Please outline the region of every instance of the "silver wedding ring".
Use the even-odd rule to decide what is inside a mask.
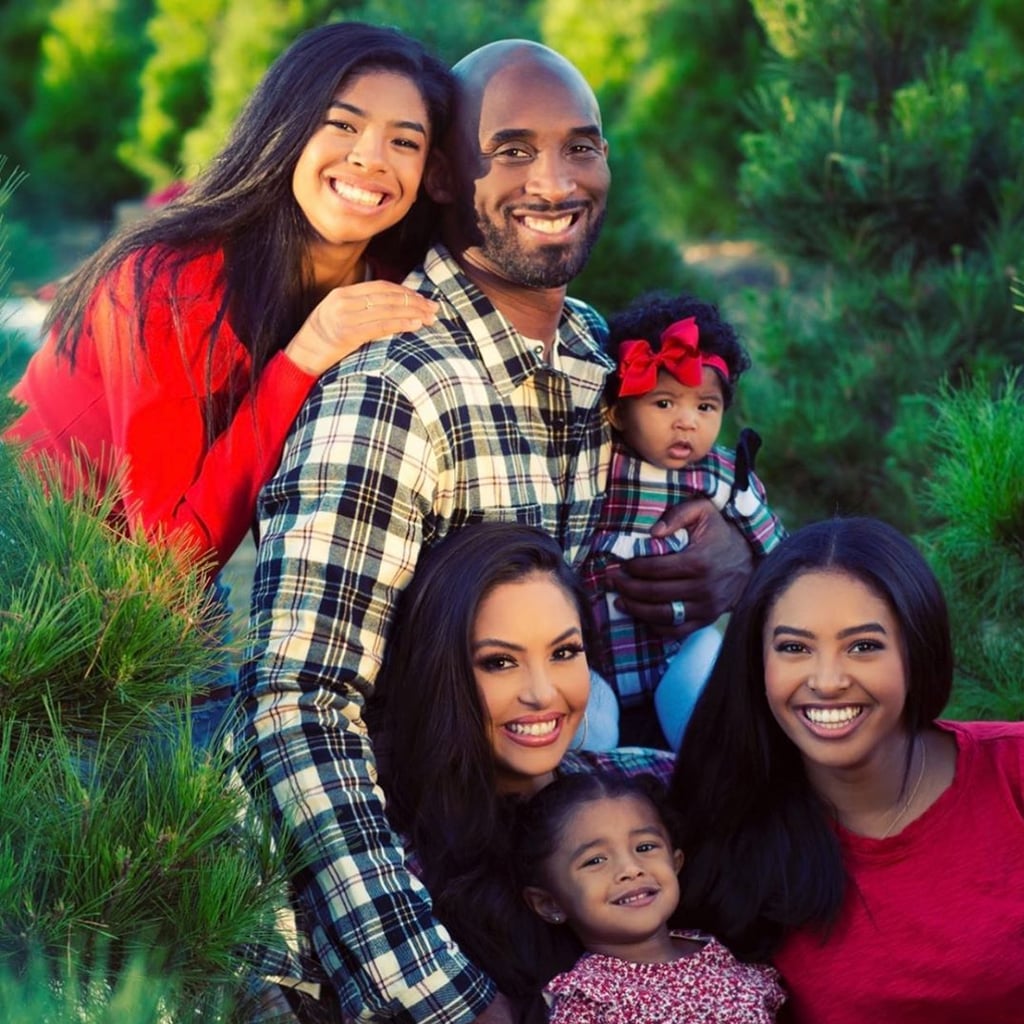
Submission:
[[[685,621],[685,606],[683,602],[678,600],[671,603],[672,615],[672,625],[677,627]]]

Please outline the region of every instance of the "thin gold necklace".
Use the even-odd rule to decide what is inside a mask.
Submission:
[[[904,818],[916,799],[926,772],[927,744],[922,740],[920,746],[922,753],[920,770],[914,786],[909,796],[895,815],[879,839],[886,839],[892,834],[896,827]],[[914,740],[917,746],[918,740]]]

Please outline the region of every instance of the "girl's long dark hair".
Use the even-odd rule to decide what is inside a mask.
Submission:
[[[292,173],[305,144],[321,125],[330,101],[345,81],[367,71],[387,71],[406,75],[419,88],[428,111],[433,141],[446,132],[452,97],[451,77],[445,66],[412,38],[396,30],[354,22],[327,25],[301,35],[270,67],[245,105],[223,149],[179,198],[115,235],[81,265],[59,290],[44,327],[56,331],[58,349],[73,361],[91,300],[112,272],[134,254],[146,251],[146,258],[132,263],[134,302],[124,310],[134,321],[141,346],[148,286],[153,276],[167,270],[175,282],[185,263],[199,253],[223,248],[225,255],[225,295],[209,341],[208,376],[219,331],[226,319],[251,354],[253,387],[266,362],[293,337],[316,302],[309,250],[311,229],[292,193]],[[368,253],[400,274],[423,255],[433,223],[432,208],[422,189],[413,209],[402,222],[371,241]]]
[[[846,874],[829,810],[811,786],[798,750],[773,719],[764,694],[763,630],[769,614],[782,593],[801,575],[821,569],[856,577],[889,605],[900,627],[907,688],[903,722],[912,736],[936,720],[948,700],[952,683],[953,659],[946,602],[937,580],[921,554],[895,528],[869,518],[838,518],[803,527],[783,542],[756,569],[726,629],[720,656],[689,724],[670,787],[670,800],[680,823],[680,842],[685,852],[679,920],[714,933],[741,958],[768,959],[791,929],[809,926],[825,931],[837,919],[846,891]]]
[[[572,598],[579,612],[586,645],[592,638],[586,596],[556,541],[540,530],[518,524],[485,523],[468,526],[444,539],[421,558],[410,584],[400,599],[384,665],[366,709],[391,822],[406,838],[419,863],[437,915],[467,954],[495,979],[502,991],[513,996],[534,996],[553,973],[573,962],[556,949],[567,940],[565,930],[554,930],[534,915],[520,898],[511,853],[515,801],[498,797],[493,753],[473,671],[472,632],[480,602],[496,587],[538,573],[548,575]]]

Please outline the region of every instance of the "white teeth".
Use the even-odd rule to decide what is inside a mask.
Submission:
[[[614,901],[616,905],[628,905],[648,898],[653,894],[653,890],[642,890],[644,891],[631,893],[627,896]]]
[[[526,723],[512,722],[506,724],[505,728],[511,732],[520,735],[537,737],[549,735],[555,730],[558,724],[557,720],[553,719],[545,722]]]
[[[809,707],[803,709],[803,713],[808,720],[817,725],[829,728],[838,728],[848,724],[864,712],[862,707],[825,708]]]
[[[523,222],[528,228],[542,233],[553,234],[559,233],[568,229],[572,223],[573,218],[572,215],[567,215],[553,220],[536,218],[527,216],[523,218]]]
[[[384,197],[382,193],[362,189],[334,179],[333,188],[336,193],[347,200],[369,206],[379,206]]]

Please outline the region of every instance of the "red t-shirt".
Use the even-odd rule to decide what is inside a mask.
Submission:
[[[1024,723],[941,723],[958,740],[955,780],[928,811],[898,834],[885,840],[867,838],[839,829],[850,885],[840,919],[826,941],[805,929],[791,937],[773,960],[790,995],[785,1019],[807,1024],[1016,1024],[1024,1022]]]
[[[73,364],[57,354],[52,336],[35,355],[11,394],[28,407],[4,437],[27,442],[29,455],[53,459],[69,492],[87,485],[91,476],[103,488],[117,473],[123,477],[122,498],[130,529],[152,538],[167,537],[198,553],[211,553],[216,570],[229,559],[251,524],[259,490],[277,467],[289,428],[315,381],[280,351],[267,362],[254,394],[250,392],[251,355],[225,322],[221,327],[212,364],[212,390],[207,377],[210,348],[209,333],[223,301],[222,253],[197,255],[182,269],[175,286],[180,316],[175,322],[169,300],[170,270],[154,274],[145,294],[144,351],[135,343],[136,313],[132,277],[139,255],[128,258],[94,294]],[[231,423],[209,444],[206,436],[210,394],[216,403],[238,402]]]

